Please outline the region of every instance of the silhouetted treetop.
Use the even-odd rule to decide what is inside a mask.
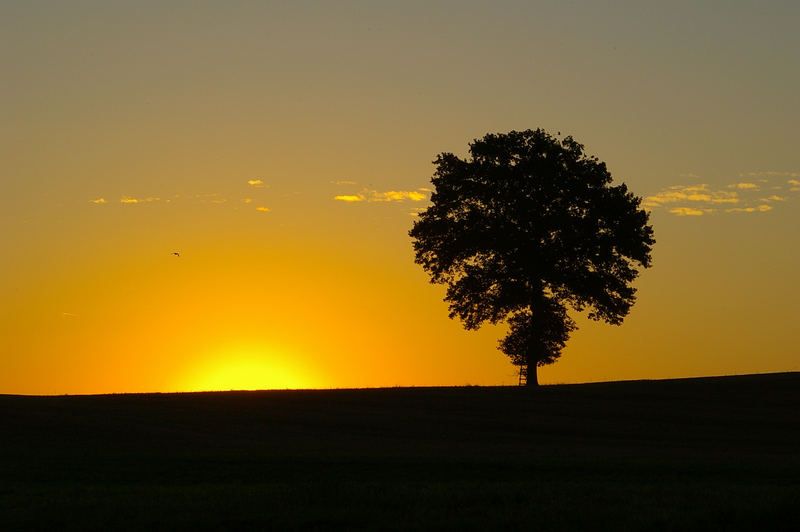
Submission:
[[[451,318],[458,317],[467,329],[477,329],[482,323],[508,321],[510,332],[499,346],[518,365],[534,367],[556,361],[575,324],[567,314],[567,305],[578,311],[587,310],[589,318],[619,325],[635,301],[635,290],[631,285],[640,268],[649,268],[654,240],[647,213],[639,207],[642,199],[629,192],[625,184],[614,185],[604,162],[584,154],[584,147],[569,136],[561,139],[539,129],[488,135],[469,144],[469,157],[463,160],[451,153],[442,153],[435,159],[436,171],[431,181],[435,188],[429,209],[421,213],[410,232],[417,262],[430,274],[431,282],[448,285],[446,295]]]

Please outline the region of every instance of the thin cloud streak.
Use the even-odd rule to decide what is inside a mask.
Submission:
[[[366,200],[365,196],[358,194],[360,195],[340,195],[334,196],[334,200],[348,202],[360,202]]]
[[[762,171],[760,172],[749,172],[745,174],[738,175],[743,178],[800,178],[800,172],[786,171]]]
[[[663,207],[667,204],[686,202],[717,204],[735,204],[741,202],[737,192],[722,190],[713,190],[706,184],[699,184],[686,186],[678,185],[669,187],[655,195],[646,197],[643,202],[643,206],[653,208]]]
[[[770,180],[764,177],[785,177],[795,175],[795,172],[752,172],[748,174],[741,174],[740,177],[755,178],[751,181],[741,181],[717,188],[705,183],[686,185],[677,185],[666,187],[656,194],[645,197],[642,203],[643,207],[653,209],[664,209],[671,214],[679,216],[701,216],[705,214],[732,213],[765,213],[774,209],[770,203],[785,202],[789,199],[784,195],[771,194],[766,196],[754,196],[763,187],[771,191],[781,190],[781,185],[769,186]],[[785,182],[794,186],[791,191],[800,191],[800,180],[792,178]]]
[[[670,213],[675,214],[679,216],[700,216],[706,213],[709,210],[703,210],[686,207],[678,207],[669,210]]]
[[[736,208],[726,209],[725,212],[728,213],[746,213],[761,212],[765,212],[769,211],[773,209],[773,207],[766,205],[760,205],[756,207]]]
[[[409,191],[397,190],[381,191],[366,189],[357,194],[341,195],[334,196],[333,200],[348,202],[376,202],[380,203],[413,201],[414,202],[419,202],[427,200],[429,189],[423,188]]]
[[[128,196],[124,196],[118,201],[122,204],[129,205],[149,203],[160,202],[162,198],[158,197],[153,197],[137,198]],[[170,202],[170,200],[166,200],[166,202]]]
[[[371,191],[372,195],[369,201],[384,202],[403,201],[408,200],[416,202],[423,201],[428,198],[424,193],[417,191],[398,191],[390,190],[392,191],[380,192]]]
[[[139,204],[156,203],[168,204],[173,202],[173,198],[182,198],[182,202],[192,201],[203,204],[219,205],[228,204],[241,201],[243,203],[248,204],[254,202],[253,198],[247,197],[236,200],[223,197],[218,193],[214,192],[208,193],[200,193],[184,195],[175,194],[170,198],[163,199],[159,196],[138,197],[124,195],[117,202],[126,206]],[[89,203],[96,204],[106,204],[110,202],[104,197],[100,197],[88,201]]]

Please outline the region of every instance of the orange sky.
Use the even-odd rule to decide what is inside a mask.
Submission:
[[[414,261],[408,232],[415,212],[427,205],[433,157],[444,150],[464,155],[469,141],[486,133],[540,127],[572,135],[608,164],[614,177],[645,198],[656,233],[653,267],[638,280],[639,300],[621,328],[581,320],[559,363],[540,370],[540,382],[551,383],[800,370],[799,302],[800,152],[800,70],[799,6],[788,4],[761,6],[735,3],[605,6],[552,3],[406,3],[389,6],[358,2],[272,6],[244,3],[19,2],[0,5],[0,162],[0,393],[46,394],[255,388],[497,384],[515,383],[515,369],[496,348],[502,326],[467,332],[448,317],[442,287],[432,286]]]

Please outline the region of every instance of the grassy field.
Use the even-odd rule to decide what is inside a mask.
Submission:
[[[419,388],[37,397],[0,395],[0,527],[4,529],[230,529],[238,527],[283,530],[374,530],[441,529],[464,530],[800,530],[800,373],[712,378],[548,386],[533,390],[508,387]]]

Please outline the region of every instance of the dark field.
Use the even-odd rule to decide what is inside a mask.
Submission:
[[[233,529],[238,527],[283,530],[373,529],[532,530],[800,530],[800,373],[715,378],[550,386],[531,391],[514,387],[410,388],[320,391],[284,391],[45,397],[0,396],[0,529]]]

